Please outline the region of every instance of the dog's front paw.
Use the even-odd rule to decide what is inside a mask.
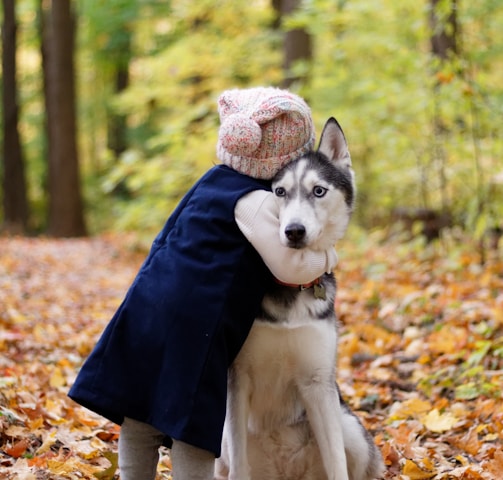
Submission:
[[[249,467],[244,467],[242,468],[236,469],[232,469],[229,473],[229,480],[251,480],[251,476],[250,469]]]

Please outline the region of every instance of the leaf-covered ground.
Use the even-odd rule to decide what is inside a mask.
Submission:
[[[339,356],[339,379],[344,394],[373,434],[389,468],[385,479],[503,479],[503,402],[500,398],[503,374],[503,261],[494,253],[483,267],[474,247],[446,242],[427,248],[420,244],[381,243],[371,239],[354,239],[339,246],[341,260],[337,270],[339,290],[336,308],[342,323]],[[69,401],[66,394],[80,366],[124,294],[145,254],[133,250],[134,240],[115,237],[66,240],[0,238],[0,478],[25,480],[62,479],[112,479],[116,475],[118,427]],[[159,468],[159,479],[170,479],[168,455],[163,454]]]

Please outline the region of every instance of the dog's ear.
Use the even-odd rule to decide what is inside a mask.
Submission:
[[[322,153],[339,166],[350,169],[352,164],[346,140],[341,127],[334,117],[330,117],[326,123],[322,132],[318,149],[318,151]]]

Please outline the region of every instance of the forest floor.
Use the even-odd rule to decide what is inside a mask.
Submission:
[[[421,243],[381,242],[371,236],[347,240],[339,245],[340,263],[336,270],[339,288],[336,309],[341,321],[338,376],[343,394],[372,433],[388,467],[385,479],[476,479],[493,480],[503,478],[503,400],[503,259],[495,252],[482,267],[477,250],[468,242],[445,241],[426,247]],[[112,479],[116,477],[118,427],[73,403],[66,395],[81,364],[119,304],[146,253],[138,250],[135,237],[103,236],[98,238],[63,240],[32,238],[0,238],[0,478],[22,480],[69,479]],[[169,455],[164,451],[158,470],[159,479],[170,479]]]

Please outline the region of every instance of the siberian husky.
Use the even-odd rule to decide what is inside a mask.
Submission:
[[[277,284],[264,296],[261,314],[255,321],[248,338],[230,370],[227,411],[222,446],[222,456],[216,461],[215,480],[369,480],[380,476],[384,471],[382,458],[371,437],[341,397],[335,378],[337,346],[337,324],[334,308],[336,285],[333,274],[325,274],[310,285],[293,285]],[[273,181],[272,188],[280,207],[280,235],[282,243],[293,248],[327,249],[344,235],[351,215],[355,193],[353,173],[345,137],[337,121],[331,117],[326,124],[322,134],[318,151],[308,153],[281,170]]]

